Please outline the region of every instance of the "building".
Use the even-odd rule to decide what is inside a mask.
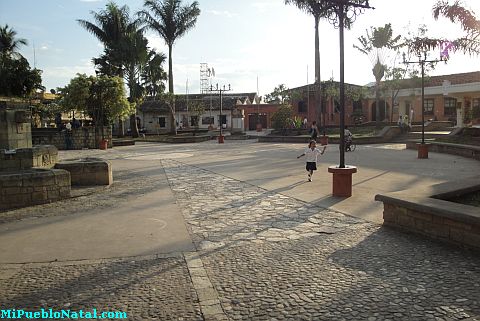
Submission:
[[[475,118],[480,118],[480,110],[480,71],[464,73],[427,77],[425,80],[425,120],[452,121],[458,126],[462,126],[469,123]],[[398,93],[392,103],[392,93],[386,99],[382,99],[380,106],[385,105],[385,109],[387,113],[391,111],[389,106],[393,105],[393,121],[396,121],[400,115],[407,115],[414,122],[421,122],[422,118],[421,101],[421,81],[418,79],[406,79],[401,82],[399,88]],[[375,110],[374,98],[368,100],[370,119],[374,120],[372,116]]]
[[[320,121],[320,126],[338,126],[340,119],[339,88],[339,82],[331,81],[322,82],[321,92],[323,97],[321,104],[321,108],[316,95],[316,84],[312,84],[290,89],[291,95],[292,106],[294,114],[302,118],[307,118],[309,124],[315,121]],[[346,125],[353,124],[360,121],[367,121],[364,118],[368,111],[366,102],[363,98],[367,91],[366,87],[350,84],[345,84],[345,108]]]
[[[236,106],[250,104],[256,98],[256,93],[224,93],[221,102],[219,94],[198,94],[176,95],[175,108],[175,120],[178,128],[187,128],[196,127],[205,129],[210,128],[217,129],[222,123],[224,128],[228,129],[232,127],[232,109]],[[137,118],[138,126],[150,133],[162,133],[170,131],[171,127],[170,120],[170,106],[163,100],[146,99],[141,105],[138,110]],[[128,121],[125,128],[129,128]]]

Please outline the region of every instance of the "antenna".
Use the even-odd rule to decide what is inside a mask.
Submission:
[[[34,69],[36,69],[36,54],[35,43],[33,40],[33,46],[34,62]]]

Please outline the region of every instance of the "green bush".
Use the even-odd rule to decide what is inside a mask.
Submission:
[[[287,105],[283,105],[279,107],[279,109],[272,115],[271,119],[272,123],[272,127],[277,130],[279,130],[291,127],[291,120],[293,115],[293,111],[291,107]]]

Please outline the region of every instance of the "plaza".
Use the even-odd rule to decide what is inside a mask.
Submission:
[[[338,163],[339,145],[330,145],[320,160],[312,182],[307,182],[304,160],[295,159],[306,147],[302,144],[258,143],[254,140],[227,141],[223,145],[210,140],[202,143],[177,145],[146,143],[104,150],[59,151],[59,160],[83,157],[98,157],[111,161],[115,182],[109,187],[72,188],[71,198],[57,202],[0,213],[0,304],[2,308],[91,310],[126,311],[130,320],[476,320],[480,317],[480,259],[478,253],[382,226],[383,203],[373,201],[376,194],[413,188],[424,189],[434,184],[470,178],[479,172],[478,161],[451,155],[431,153],[428,160],[416,159],[416,151],[405,149],[405,144],[359,145],[354,153],[346,153],[346,163],[356,165],[359,170],[353,177],[353,196],[349,198],[331,197],[332,176],[327,171],[328,166]]]

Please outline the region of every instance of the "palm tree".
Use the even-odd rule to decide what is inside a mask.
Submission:
[[[2,56],[6,55],[10,56],[14,56],[18,58],[21,56],[18,52],[20,45],[27,45],[27,40],[22,38],[16,38],[17,32],[11,28],[7,24],[3,27],[0,27],[0,53]]]
[[[168,77],[166,72],[164,71],[163,66],[166,60],[166,56],[162,53],[158,53],[154,50],[150,50],[148,54],[148,62],[141,74],[142,83],[148,96],[157,97],[161,93],[165,91],[165,86],[164,81],[166,81]]]
[[[197,19],[200,14],[198,1],[182,6],[182,0],[145,0],[144,5],[145,9],[138,13],[139,17],[143,20],[148,28],[158,33],[164,40],[168,47],[168,65],[169,93],[174,94],[173,77],[173,68],[172,51],[175,41],[185,35],[191,29],[195,26]],[[172,109],[173,113],[170,118],[171,124],[171,129],[172,133],[176,133],[175,119],[174,116],[175,108]]]
[[[140,26],[140,21],[131,19],[128,7],[124,6],[120,7],[113,2],[109,2],[104,10],[97,12],[91,11],[94,22],[78,19],[79,24],[101,41],[105,47],[104,54],[98,58],[94,58],[93,61],[97,67],[99,73],[111,76],[119,76],[124,78],[130,90],[130,102],[134,104],[138,103],[141,93],[138,87],[138,76],[140,67],[146,58],[147,52],[147,41],[143,35],[143,30]],[[136,114],[130,115],[130,125],[133,137],[139,137],[136,119]],[[119,136],[123,136],[123,121],[119,119]]]
[[[391,25],[386,23],[384,27],[379,27],[371,28],[371,32],[366,31],[368,35],[359,37],[360,46],[354,45],[354,48],[367,55],[371,59],[373,66],[372,72],[376,80],[375,92],[376,94],[376,127],[380,128],[380,86],[381,80],[385,74],[387,68],[384,63],[388,49],[397,49],[400,45],[399,43],[401,36],[394,37]]]
[[[313,16],[315,21],[315,75],[316,93],[317,109],[318,121],[321,122],[323,118],[323,125],[325,125],[325,118],[322,111],[321,92],[320,60],[319,37],[319,23],[321,18],[326,18],[330,15],[331,9],[324,1],[308,0],[285,0],[285,4],[291,4],[297,6],[301,10]],[[323,117],[320,117],[321,113]]]

